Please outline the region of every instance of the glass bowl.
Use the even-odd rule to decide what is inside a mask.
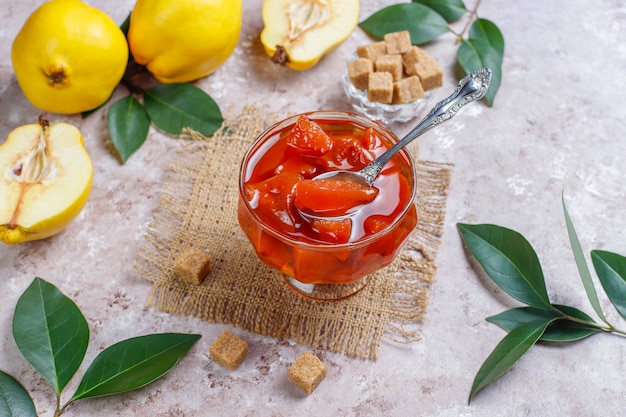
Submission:
[[[415,202],[417,182],[413,160],[407,151],[403,150],[390,161],[374,184],[378,191],[376,199],[357,212],[366,214],[350,217],[350,241],[338,243],[321,239],[314,234],[316,229],[296,211],[290,198],[285,197],[283,206],[278,203],[262,203],[259,191],[263,178],[273,178],[288,164],[283,164],[292,148],[286,141],[300,114],[279,122],[262,133],[251,146],[245,155],[240,166],[239,187],[238,220],[241,228],[251,243],[260,260],[279,271],[287,284],[301,294],[311,298],[327,300],[344,298],[357,292],[367,284],[371,273],[390,264],[417,223],[417,213]],[[321,126],[331,137],[350,136],[364,138],[364,132],[373,132],[379,141],[375,153],[379,154],[398,140],[393,133],[379,123],[357,114],[335,111],[318,111],[305,114],[307,118]],[[289,192],[273,184],[267,195],[280,197],[280,192]],[[282,221],[287,215],[283,210],[289,210],[288,217],[293,218],[297,225],[286,227]],[[303,156],[314,165],[324,157]],[[308,174],[309,178],[324,171],[333,170],[324,165],[317,172]],[[375,210],[387,210],[384,216]]]
[[[342,80],[342,87],[349,101],[353,108],[357,113],[362,114],[373,120],[386,124],[397,122],[407,122],[420,115],[421,110],[425,107],[431,95],[431,91],[426,91],[424,97],[405,104],[388,104],[369,101],[367,91],[356,88],[349,78],[346,62],[343,73]]]

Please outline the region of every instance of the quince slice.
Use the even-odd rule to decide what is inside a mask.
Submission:
[[[90,193],[93,179],[93,165],[91,159],[84,146],[84,140],[78,128],[66,123],[58,123],[51,126],[44,119],[38,124],[24,125],[13,130],[4,144],[0,145],[0,225],[0,241],[10,244],[46,238],[59,232],[75,218],[85,205]]]
[[[312,67],[326,54],[334,49],[349,37],[357,25],[360,11],[360,0],[263,0],[262,14],[265,27],[261,33],[260,38],[266,52],[274,62],[286,65],[295,70],[305,70]]]

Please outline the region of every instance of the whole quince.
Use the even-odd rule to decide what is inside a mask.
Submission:
[[[262,13],[264,25],[260,38],[266,52],[275,63],[286,65],[295,70],[306,70],[317,64],[322,57],[333,50],[349,37],[357,25],[360,12],[360,0],[263,0]]]
[[[84,140],[79,130],[75,126],[65,123],[58,123],[51,126],[44,119],[38,124],[30,124],[19,127],[13,130],[4,144],[0,145],[0,215],[0,241],[9,244],[41,239],[54,235],[66,227],[80,213],[87,201],[91,191],[93,176],[93,165],[91,159],[84,146]]]
[[[106,102],[123,76],[128,60],[128,46],[123,32],[107,14],[78,0],[52,0],[43,3],[27,20],[17,35],[12,46],[12,61],[19,85],[27,98],[34,106],[48,112],[68,114],[78,113],[96,108]]]
[[[223,64],[232,53],[237,45],[241,28],[242,12],[242,0],[137,0],[131,14],[128,40],[132,56],[137,63],[146,67],[155,78],[162,83],[190,82],[210,74]]]

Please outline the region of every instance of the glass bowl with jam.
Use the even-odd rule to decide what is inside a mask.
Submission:
[[[402,150],[387,164],[370,189],[355,188],[340,182],[333,184],[310,179],[322,173],[342,169],[358,171],[397,142],[396,136],[383,125],[361,115],[337,111],[317,111],[288,117],[272,126],[260,135],[245,154],[240,167],[238,214],[239,224],[261,261],[279,271],[287,284],[301,294],[311,298],[325,300],[346,298],[365,287],[372,273],[390,264],[417,223],[417,212],[415,204],[417,181],[413,159],[407,150]],[[302,207],[347,208],[346,216],[311,219],[301,214]]]

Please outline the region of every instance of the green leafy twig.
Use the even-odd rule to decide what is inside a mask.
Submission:
[[[493,22],[478,17],[478,11],[481,1],[477,1],[474,9],[468,10],[462,0],[414,0],[409,3],[401,3],[385,7],[359,23],[359,27],[371,36],[377,39],[382,39],[387,33],[405,30],[409,31],[412,43],[416,45],[422,45],[446,33],[453,33],[459,45],[457,53],[457,61],[467,74],[482,68],[489,68],[493,71],[490,87],[485,97],[487,104],[492,106],[502,78],[502,66],[504,54],[504,39],[499,29]],[[468,22],[460,33],[456,33],[449,25],[465,16]]]
[[[113,144],[124,162],[137,150],[141,147],[147,138],[149,132],[150,124],[154,123],[158,128],[165,132],[176,136],[180,135],[188,128],[207,136],[213,135],[221,125],[223,120],[219,107],[207,93],[192,84],[180,83],[176,84],[158,85],[142,91],[142,97],[137,98],[132,95],[121,98],[111,105],[107,114],[109,133]],[[143,98],[143,103],[138,100]]]
[[[589,301],[602,323],[598,323],[590,316],[574,307],[550,303],[540,263],[534,250],[527,240],[518,232],[498,226],[487,224],[475,225],[457,224],[465,245],[484,270],[487,276],[510,296],[527,305],[505,311],[485,319],[509,332],[490,354],[480,368],[474,380],[469,396],[468,403],[481,390],[500,376],[528,351],[536,342],[573,342],[600,332],[626,336],[626,332],[617,328],[607,320],[601,308],[591,275],[564,200],[562,202],[568,232],[576,263]],[[626,319],[626,257],[606,251],[592,250],[591,256],[597,275],[606,294],[620,315]]]
[[[128,339],[114,344],[98,354],[83,376],[76,391],[68,401],[62,404],[61,395],[63,390],[79,368],[87,350],[89,338],[89,329],[86,321],[77,305],[63,294],[53,285],[40,278],[35,278],[17,302],[13,322],[13,335],[18,348],[25,358],[55,391],[56,399],[55,417],[61,416],[67,408],[77,400],[131,391],[146,385],[163,376],[184,356],[201,335],[171,333],[153,334]],[[12,376],[0,371],[0,415],[27,417],[36,417],[34,403],[24,388]]]

